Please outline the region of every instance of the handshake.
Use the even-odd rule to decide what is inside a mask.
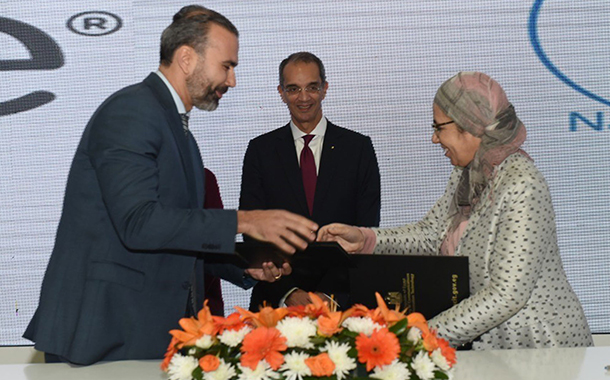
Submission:
[[[310,242],[315,241],[318,225],[305,217],[282,210],[257,210],[247,211],[239,210],[237,214],[237,232],[245,234],[257,240],[271,243],[287,254],[293,254],[298,250],[305,250]],[[284,275],[288,275],[293,271],[289,263],[285,262],[279,268],[272,262],[264,262],[260,268],[246,268],[246,274],[256,280],[271,282],[277,281]]]

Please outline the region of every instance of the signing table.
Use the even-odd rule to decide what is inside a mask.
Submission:
[[[456,366],[454,380],[610,380],[610,372],[604,368],[610,365],[610,347],[535,349],[523,350],[458,351],[458,362]],[[23,380],[161,380],[168,379],[159,369],[160,361],[123,361],[121,362],[107,362],[85,367],[73,366],[66,364],[40,364],[0,365],[0,379]]]

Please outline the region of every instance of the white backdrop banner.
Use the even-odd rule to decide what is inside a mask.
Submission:
[[[329,88],[324,105],[325,115],[335,123],[371,136],[377,153],[382,177],[382,226],[396,226],[420,219],[442,192],[451,167],[441,148],[431,143],[432,102],[435,91],[444,80],[461,70],[486,72],[501,83],[529,132],[525,148],[545,175],[550,185],[556,211],[560,249],[568,276],[582,302],[593,332],[610,333],[610,241],[609,148],[610,130],[610,3],[606,0],[567,1],[545,0],[485,1],[481,0],[349,1],[232,1],[208,1],[203,4],[229,17],[240,31],[240,61],[237,71],[237,87],[228,92],[217,111],[210,113],[195,111],[190,122],[201,149],[205,165],[217,175],[226,208],[237,208],[243,155],[250,139],[285,124],[290,117],[276,90],[279,61],[296,51],[312,51],[325,63]],[[0,0],[0,345],[28,345],[21,335],[36,308],[42,279],[53,245],[69,166],[84,126],[98,105],[115,90],[139,81],[158,66],[159,36],[183,1],[26,1]],[[236,305],[247,306],[250,294],[223,282],[227,313]]]

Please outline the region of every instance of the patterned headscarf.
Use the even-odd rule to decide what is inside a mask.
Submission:
[[[492,178],[494,173],[494,168],[510,155],[521,150],[520,147],[527,137],[525,127],[516,114],[513,106],[508,100],[504,91],[496,81],[484,73],[474,72],[461,72],[443,83],[436,93],[434,103],[461,128],[475,136],[481,138],[481,142],[472,162],[464,170],[453,200],[449,215],[461,214],[462,218],[454,218],[453,228],[462,220],[468,218],[470,209],[478,203],[481,194]]]

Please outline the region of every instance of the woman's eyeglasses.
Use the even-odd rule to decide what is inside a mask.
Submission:
[[[453,121],[450,121],[446,122],[438,124],[434,122],[431,125],[434,131],[434,132],[432,133],[437,134],[443,129],[441,127],[455,122]]]

